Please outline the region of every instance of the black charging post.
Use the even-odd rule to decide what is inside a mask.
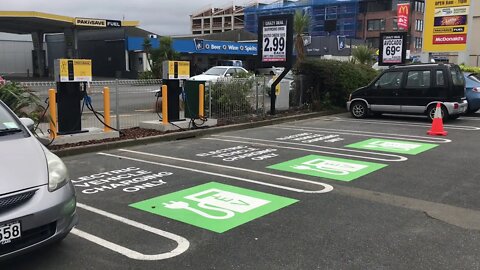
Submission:
[[[162,64],[163,77],[162,75],[162,83],[167,86],[168,91],[167,97],[163,96],[162,92],[162,99],[165,98],[167,99],[168,109],[167,108],[169,122],[180,121],[180,112],[179,97],[182,92],[184,81],[190,77],[190,63],[187,61],[164,61]]]
[[[92,75],[91,60],[85,59],[55,59],[55,78],[57,86],[57,92],[56,96],[58,115],[58,134],[63,135],[80,133],[89,131],[81,129],[81,101],[85,95],[85,84],[92,81]]]

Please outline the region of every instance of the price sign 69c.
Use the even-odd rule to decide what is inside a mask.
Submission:
[[[403,33],[399,33],[391,34],[386,33],[381,36],[381,40],[380,49],[381,53],[380,55],[379,64],[384,65],[388,65],[401,64],[405,63],[406,49],[405,43],[406,39]]]

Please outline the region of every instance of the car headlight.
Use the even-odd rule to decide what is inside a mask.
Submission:
[[[68,171],[64,163],[59,157],[47,150],[44,150],[47,161],[49,177],[48,186],[49,191],[52,192],[60,188],[66,184],[69,178]]]

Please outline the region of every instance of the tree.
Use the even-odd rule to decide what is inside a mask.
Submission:
[[[145,38],[142,46],[143,46],[144,51],[146,54],[148,65],[151,71],[151,60],[150,53],[151,55],[152,46],[151,42],[149,38]]]
[[[152,47],[149,39],[148,42],[144,41],[144,49],[148,56],[149,54],[151,59],[147,60],[151,63],[151,68],[152,74],[154,78],[162,78],[162,65],[163,61],[170,60],[177,60],[180,58],[180,54],[173,49],[173,41],[171,37],[160,37],[160,45],[158,49],[152,49]],[[150,51],[147,53],[147,49]]]
[[[355,61],[361,64],[365,64],[370,65],[372,61],[372,56],[374,53],[372,49],[366,46],[362,45],[357,47],[352,50],[352,55]]]
[[[297,55],[297,61],[296,65],[298,66],[300,63],[304,61],[305,57],[305,52],[303,38],[304,31],[309,28],[310,22],[310,16],[306,13],[303,12],[299,10],[298,9],[295,13],[294,18],[294,24],[293,26],[295,34],[295,48]]]

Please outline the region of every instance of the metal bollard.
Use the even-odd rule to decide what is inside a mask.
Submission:
[[[49,92],[49,104],[50,122],[49,120],[51,133],[50,134],[50,138],[53,139],[57,137],[57,116],[56,97],[56,90],[54,89],[49,89],[48,94]]]
[[[200,84],[199,87],[199,113],[198,113],[200,118],[203,118],[204,116],[204,100],[205,88],[204,84]]]
[[[105,121],[104,132],[108,132],[112,131],[111,126],[110,104],[110,91],[109,87],[104,87],[103,91],[104,105],[104,119]]]
[[[167,124],[169,123],[168,118],[168,89],[166,85],[162,85],[162,120],[163,124]]]

